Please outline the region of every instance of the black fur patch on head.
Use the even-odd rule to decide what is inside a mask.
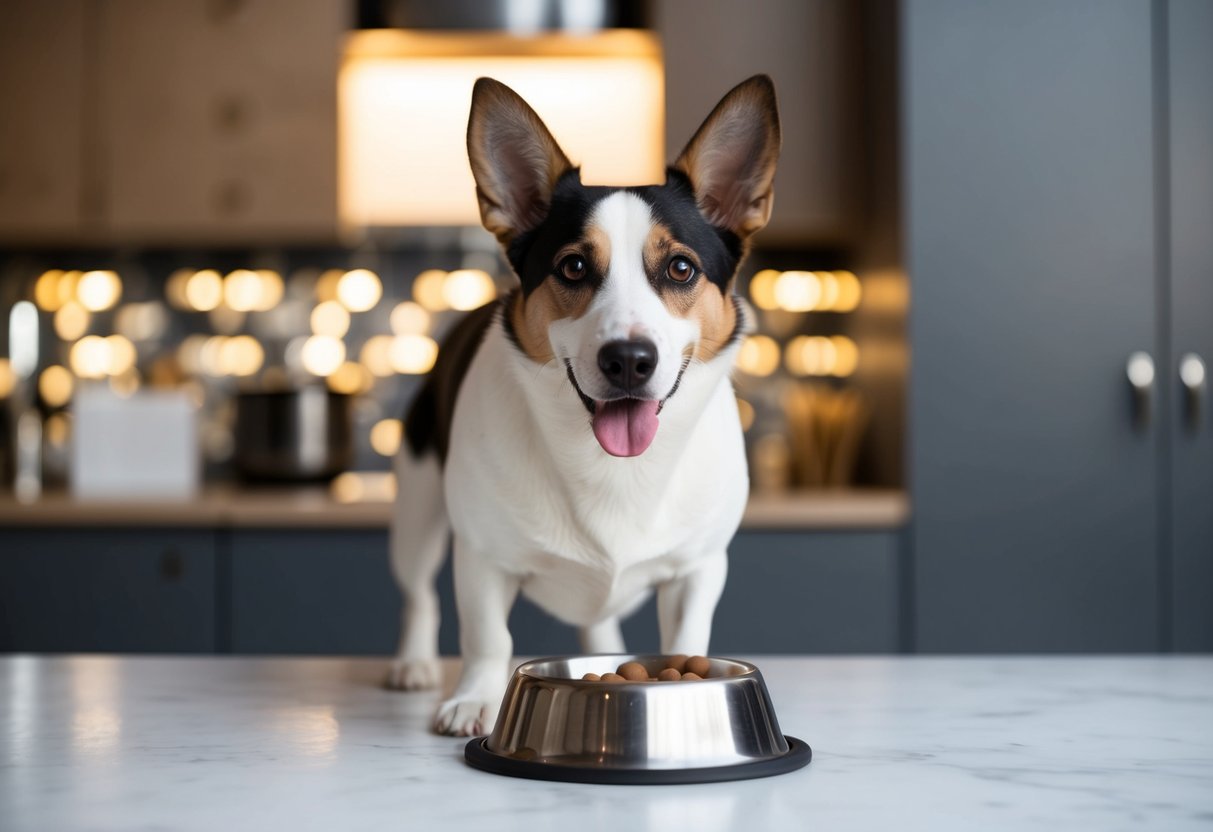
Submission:
[[[561,248],[583,237],[590,217],[597,203],[612,194],[622,191],[634,194],[650,206],[655,220],[665,225],[678,241],[695,252],[707,277],[725,293],[744,253],[741,240],[734,232],[711,226],[699,211],[689,179],[678,170],[669,167],[664,185],[621,188],[582,185],[578,169],[565,174],[556,185],[547,217],[537,227],[516,237],[506,249],[507,259],[520,280],[525,298],[547,279],[554,278],[555,258]],[[590,290],[600,285],[606,275],[590,274],[583,281]]]
[[[711,226],[698,209],[690,180],[675,168],[668,168],[666,185],[626,189],[649,204],[655,220],[668,228],[675,239],[698,254],[704,274],[725,293],[743,255],[741,240],[733,232]]]

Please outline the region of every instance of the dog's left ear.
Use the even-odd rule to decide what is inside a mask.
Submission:
[[[537,114],[515,91],[493,79],[480,77],[474,85],[467,137],[469,158],[476,185],[482,223],[504,245],[518,235],[539,225],[547,215],[552,193],[559,179],[573,167]]]
[[[703,123],[675,162],[674,167],[690,179],[700,211],[712,225],[732,231],[743,239],[763,228],[769,220],[773,205],[773,180],[780,148],[781,136],[774,86],[767,75],[757,75],[743,82],[726,94]]]

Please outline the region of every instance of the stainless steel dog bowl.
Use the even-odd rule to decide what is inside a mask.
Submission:
[[[666,666],[666,657],[653,655],[599,655],[540,659],[524,663],[515,670],[504,697],[492,735],[471,740],[464,755],[472,766],[499,774],[540,779],[596,783],[643,784],[708,782],[768,776],[798,769],[811,761],[811,750],[805,742],[782,735],[763,677],[754,664],[712,657],[709,678],[698,681],[654,682],[618,682],[582,681],[584,673],[611,673],[624,661],[640,661],[653,675]]]

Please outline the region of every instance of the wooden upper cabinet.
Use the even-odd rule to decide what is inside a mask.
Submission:
[[[106,237],[116,242],[238,244],[247,242],[332,240],[337,232],[337,73],[341,37],[347,26],[348,4],[342,0],[108,0],[98,5],[98,164],[102,180]]]
[[[36,2],[0,2],[0,241],[37,241],[61,238],[78,230],[82,222],[82,184],[83,148],[82,116],[85,50],[85,0],[40,0]]]
[[[656,0],[654,25],[662,37],[666,76],[667,156],[672,161],[720,98],[732,87],[754,74],[765,73],[773,77],[780,108],[783,144],[775,185],[774,211],[769,225],[757,237],[759,244],[794,245],[838,245],[853,242],[857,231],[859,200],[856,106],[857,4],[839,0]]]

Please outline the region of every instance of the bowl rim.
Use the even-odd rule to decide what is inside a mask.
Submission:
[[[571,677],[552,676],[534,672],[531,666],[551,662],[569,661],[575,659],[602,658],[620,659],[620,663],[628,661],[638,661],[664,659],[676,654],[654,653],[587,653],[539,657],[526,660],[515,668],[512,675],[547,682],[554,682],[599,688],[606,686],[614,688],[657,684],[670,685],[666,682],[656,682],[651,680],[597,681]],[[705,655],[709,660],[727,662],[744,668],[744,672],[735,675],[708,677],[696,680],[701,683],[723,683],[753,679],[762,680],[761,674],[757,666],[747,661],[721,656]]]

